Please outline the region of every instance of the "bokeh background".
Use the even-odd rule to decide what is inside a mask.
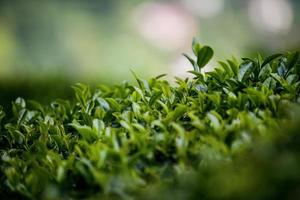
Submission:
[[[197,38],[203,43],[214,47],[215,55],[207,70],[214,67],[217,60],[221,60],[233,56],[255,56],[258,51],[266,55],[274,52],[300,49],[300,0],[294,0],[162,0],[152,1],[132,0],[128,1],[122,0],[52,0],[46,1],[30,0],[22,1],[0,0],[0,104],[4,105],[19,96],[44,101],[55,97],[66,98],[73,94],[69,85],[78,81],[95,85],[100,83],[115,84],[125,80],[132,80],[130,68],[142,77],[146,78],[167,72],[170,80],[174,76],[187,76],[186,70],[192,69],[181,53],[191,53],[190,47],[193,37]]]

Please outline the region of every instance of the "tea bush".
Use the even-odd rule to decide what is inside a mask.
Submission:
[[[103,198],[109,199],[233,199],[296,198],[300,193],[300,165],[299,114],[300,70],[298,53],[275,54],[263,59],[259,54],[256,59],[242,58],[241,64],[235,59],[219,62],[219,66],[210,72],[202,73],[201,70],[213,56],[213,50],[194,41],[192,46],[195,59],[184,54],[193,66],[193,78],[180,79],[176,77],[176,85],[169,84],[161,75],[146,81],[134,74],[137,85],[127,82],[114,86],[101,85],[95,88],[82,84],[74,84],[75,98],[70,100],[55,100],[49,105],[42,105],[38,102],[17,98],[12,104],[11,113],[6,114],[0,108],[0,195],[1,199],[80,199],[84,198],[95,199]]]

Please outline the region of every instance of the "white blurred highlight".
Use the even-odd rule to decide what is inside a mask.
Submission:
[[[171,63],[171,71],[170,75],[178,77],[191,77],[195,76],[190,73],[187,72],[193,70],[193,66],[191,64],[184,56],[180,56],[175,59],[173,63]],[[205,67],[200,70],[203,72],[208,72],[213,70],[216,62],[214,61],[216,60],[211,60]],[[193,59],[196,59],[194,56]]]
[[[171,76],[182,77],[188,77],[186,76],[192,77],[192,74],[190,74],[186,71],[189,71],[193,69],[192,65],[189,62],[184,56],[179,56],[181,57],[178,57],[172,62],[170,68],[171,66]]]
[[[207,18],[211,18],[216,16],[221,13],[224,9],[224,4],[225,4],[224,0],[181,0],[181,2],[185,7],[196,15],[200,17]]]
[[[249,15],[250,19],[254,25],[265,31],[278,33],[282,33],[286,32],[291,28],[293,20],[293,11],[291,5],[288,0],[251,0],[249,6]]]
[[[197,26],[193,17],[193,16],[180,7],[176,6],[175,4],[165,3],[151,3],[147,2],[140,5],[136,8],[135,13],[133,18],[134,24],[138,31],[141,35],[155,46],[162,49],[169,50],[177,50],[182,48],[186,46],[186,41],[189,41],[195,34],[196,36]]]

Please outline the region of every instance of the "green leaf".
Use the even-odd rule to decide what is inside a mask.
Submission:
[[[238,77],[239,82],[240,81],[244,81],[246,78],[247,80],[253,71],[254,71],[255,67],[254,63],[249,61],[245,61],[247,62],[242,63],[240,66]]]
[[[88,100],[91,96],[91,94],[90,87],[87,85],[79,83],[78,83],[71,87],[73,88],[75,92],[75,96],[77,100],[83,108],[84,107],[87,105],[88,101]]]
[[[284,78],[275,73],[271,73],[271,76],[279,83],[283,86],[284,85],[284,81],[286,80],[282,79]]]
[[[174,119],[176,119],[184,114],[187,110],[187,106],[185,105],[178,105],[175,109],[173,113],[172,114]]]
[[[218,62],[226,72],[227,74],[231,76],[231,75],[235,74],[234,73],[231,67],[230,67],[224,62],[220,61]]]
[[[121,106],[120,105],[115,99],[111,98],[106,98],[105,100],[107,101],[112,109],[118,112],[121,111]]]
[[[200,44],[196,38],[193,38],[192,45],[192,49],[195,55],[197,56],[200,49],[201,49],[201,45]]]
[[[185,56],[189,61],[192,65],[195,71],[199,71],[199,67],[197,66],[195,61],[189,56],[187,54],[183,54],[183,56]]]
[[[78,122],[74,121],[75,122],[68,124],[77,130],[78,132],[86,141],[91,142],[95,141],[98,137],[98,133],[91,128],[91,127],[84,125],[80,125]]]
[[[6,115],[4,111],[3,112],[3,108],[0,104],[0,132],[1,130],[1,122]]]
[[[265,65],[260,71],[258,77],[260,81],[264,81],[270,74],[272,71],[272,69],[269,64]]]
[[[104,99],[100,97],[99,97],[96,99],[99,104],[103,109],[107,111],[110,110],[110,106],[108,102]]]
[[[287,67],[286,66],[286,62],[285,64],[284,60],[281,60],[278,65],[277,71],[278,75],[283,77],[284,76],[285,76],[288,71]]]
[[[198,65],[200,69],[204,67],[211,59],[212,58],[214,53],[211,47],[207,46],[203,46],[198,53],[197,60],[197,65]]]
[[[288,84],[292,85],[292,84],[296,83],[299,79],[298,75],[296,74],[292,74],[288,76],[286,80],[287,80]]]
[[[263,83],[263,85],[269,89],[273,89],[271,90],[275,89],[276,85],[276,81],[271,77],[268,77]]]
[[[203,74],[199,71],[188,71],[188,73],[190,73],[196,76],[196,77],[201,79],[202,81],[203,79]]]
[[[295,66],[299,58],[299,52],[293,52],[295,53],[290,53],[287,57],[287,69],[291,69],[294,65]]]
[[[141,80],[133,70],[130,70],[136,80],[138,84],[140,89],[143,89],[143,84]]]
[[[216,112],[210,112],[208,113],[207,114],[207,118],[208,118],[210,122],[212,127],[216,130],[220,129],[221,127],[221,121],[220,123],[221,116]]]
[[[265,58],[264,62],[261,64],[261,68],[268,64],[272,61],[276,59],[281,56],[283,55],[281,54],[275,54],[270,56],[266,58]]]
[[[29,109],[31,106],[32,109],[40,111],[42,113],[44,113],[44,109],[42,105],[38,102],[33,100],[29,100],[28,102],[29,106]]]
[[[155,77],[156,81],[157,80],[162,78],[163,77],[167,76],[167,74],[161,74]]]
[[[92,124],[93,122],[93,124],[92,128],[94,132],[98,133],[98,135],[102,134],[104,132],[105,126],[104,122],[101,120],[97,119],[93,119]]]
[[[160,98],[163,93],[162,91],[157,91],[159,92],[155,92],[151,97],[149,101],[149,105],[151,106],[155,103],[158,98]]]
[[[239,68],[237,64],[234,64],[236,63],[230,60],[227,60],[228,63],[231,69],[235,76],[238,76]]]
[[[178,119],[180,117],[186,112],[187,112],[187,106],[185,105],[179,104],[181,105],[176,106],[176,108],[174,109],[175,110],[169,113],[168,114],[165,120],[163,120],[167,123],[171,122],[169,121],[174,121]]]

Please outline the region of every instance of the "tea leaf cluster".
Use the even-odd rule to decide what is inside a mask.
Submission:
[[[260,184],[268,185],[261,176],[270,177],[285,170],[282,176],[273,179],[283,183],[290,178],[299,185],[299,152],[288,142],[299,141],[299,136],[296,130],[299,110],[300,70],[298,53],[277,54],[264,58],[260,56],[254,59],[244,58],[240,63],[235,59],[219,62],[218,67],[208,73],[202,73],[201,69],[209,62],[213,55],[213,50],[194,41],[192,46],[196,60],[185,54],[194,68],[191,72],[195,77],[182,79],[176,77],[176,86],[163,79],[164,74],[146,81],[134,74],[137,84],[126,82],[113,86],[101,85],[95,88],[82,84],[73,85],[75,98],[70,100],[55,100],[49,105],[42,105],[37,102],[18,98],[12,104],[11,113],[7,114],[0,108],[0,196],[4,198],[52,199],[63,198],[106,198],[111,199],[154,198],[171,199],[174,191],[178,198],[232,198],[238,194],[242,197],[246,197]],[[276,161],[274,154],[268,155],[271,148],[284,162]],[[257,197],[266,197],[267,193],[261,190]],[[282,140],[285,148],[279,149]],[[212,190],[212,183],[217,191]],[[283,153],[289,160],[284,159]],[[234,181],[230,185],[227,181]]]

